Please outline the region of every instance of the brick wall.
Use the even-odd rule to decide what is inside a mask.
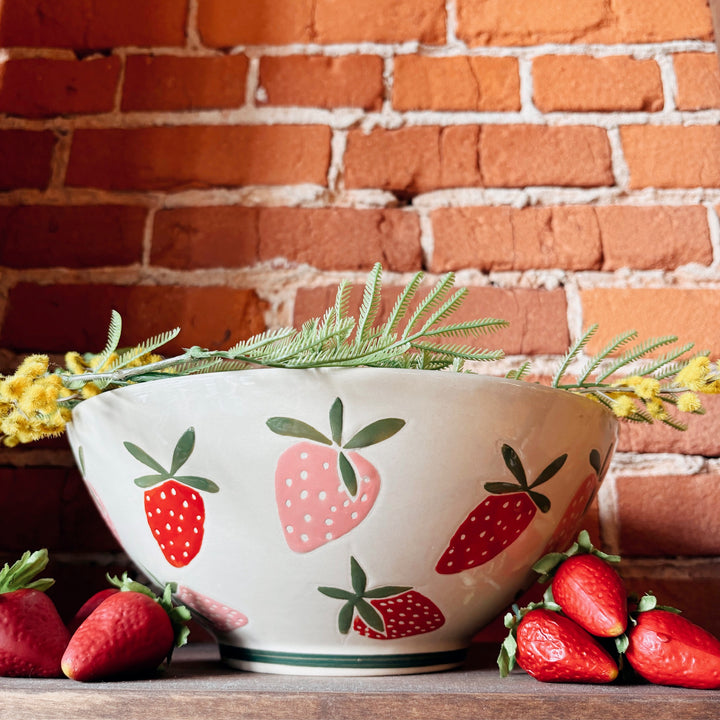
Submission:
[[[471,290],[468,303],[471,314],[504,316],[513,326],[492,339],[518,361],[532,355],[540,369],[590,322],[600,322],[602,339],[633,326],[644,335],[677,332],[720,355],[716,320],[720,306],[720,73],[706,0],[257,0],[4,0],[0,16],[0,356],[3,370],[28,351],[100,350],[111,307],[125,315],[127,342],[182,324],[181,345],[227,346],[233,338],[319,314],[342,276],[360,277],[380,259],[391,287],[421,268],[433,275],[453,270]],[[684,435],[657,428],[624,428],[619,453],[588,524],[607,549],[624,553],[629,583],[655,591],[720,632],[720,617],[703,618],[720,588],[720,405],[710,401],[708,415]],[[48,546],[65,590],[55,589],[65,612],[125,559],[94,511],[62,440],[0,453],[0,560],[12,559],[26,548]]]

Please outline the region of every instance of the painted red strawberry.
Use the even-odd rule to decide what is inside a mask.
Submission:
[[[542,607],[531,607],[521,610],[514,618],[511,613],[505,622],[511,631],[503,644],[498,662],[502,676],[506,676],[516,664],[539,681],[554,682],[610,683],[618,677],[618,665],[596,639],[567,617]]]
[[[34,579],[37,574],[44,570],[48,562],[47,550],[43,549],[32,553],[26,552],[11,566],[5,564],[0,571],[0,676],[13,677],[57,677],[61,675],[61,658],[70,636],[54,604],[45,592],[53,583],[52,578]]]
[[[277,434],[302,439],[282,453],[276,466],[275,481],[276,499],[283,532],[288,545],[294,552],[305,553],[340,537],[362,522],[372,508],[380,490],[380,476],[375,467],[356,452],[347,452],[376,444],[391,437],[405,425],[405,421],[398,418],[387,418],[375,421],[358,431],[346,442],[342,441],[344,412],[342,401],[337,397],[330,409],[329,416],[332,440],[303,421],[285,417],[273,417],[267,420],[268,427]]]
[[[338,630],[345,635],[352,629],[359,634],[372,639],[390,640],[413,636],[435,631],[446,622],[443,613],[430,599],[410,587],[396,586],[386,586],[367,590],[367,576],[355,558],[351,556],[351,577],[352,591],[329,587],[318,587],[319,592],[329,597],[346,601],[338,614]]]
[[[73,635],[62,657],[62,671],[69,678],[84,682],[144,676],[155,671],[165,659],[169,659],[174,648],[185,643],[188,633],[187,624],[190,614],[186,607],[172,605],[171,598],[172,586],[166,586],[163,597],[157,597],[146,587],[128,578],[126,573],[121,579],[110,579],[121,591],[109,596],[86,618]]]
[[[654,607],[637,614],[634,626],[629,631],[625,656],[635,672],[652,683],[700,689],[720,689],[720,640],[699,626],[684,618],[675,611]]]
[[[484,564],[504,550],[518,538],[534,518],[538,508],[545,513],[551,508],[549,499],[534,489],[551,479],[562,467],[567,458],[566,454],[559,456],[544,469],[533,483],[529,484],[520,459],[514,449],[506,444],[501,447],[505,465],[518,482],[490,482],[485,484],[485,489],[490,495],[472,510],[456,531],[436,565],[436,572],[443,574],[453,574]]]
[[[199,491],[215,493],[219,490],[218,486],[207,478],[191,475],[177,475],[178,471],[190,457],[195,444],[195,433],[192,427],[183,433],[175,447],[169,472],[139,446],[125,441],[124,446],[137,460],[152,469],[154,473],[138,477],[134,481],[140,488],[150,488],[144,494],[144,504],[147,521],[154,538],[168,562],[175,567],[187,566],[200,551],[204,534],[205,512],[204,502]]]
[[[618,556],[608,555],[594,548],[587,532],[583,530],[574,544],[564,553],[548,554],[532,567],[541,574],[540,581],[545,582],[551,579],[550,592],[545,594],[546,601],[551,601],[560,606],[562,612],[591,634],[598,637],[617,637],[626,631],[628,619],[627,592],[623,580],[612,565],[620,561]]]
[[[599,453],[595,448],[591,451],[589,461],[594,471],[587,476],[576,492],[565,511],[559,523],[546,547],[545,553],[563,551],[570,546],[578,530],[579,523],[587,511],[605,474],[609,460],[612,454],[612,445],[603,462]]]
[[[181,602],[191,608],[216,631],[222,633],[227,633],[244,626],[248,623],[248,618],[241,612],[183,585],[178,585],[175,594]]]

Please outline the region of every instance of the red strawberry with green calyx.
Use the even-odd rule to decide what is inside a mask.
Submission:
[[[201,549],[204,534],[205,506],[199,491],[214,493],[220,489],[209,479],[193,475],[177,475],[179,469],[187,462],[194,448],[195,438],[194,428],[190,427],[182,435],[175,446],[170,469],[166,470],[162,465],[138,446],[130,442],[124,442],[124,446],[132,456],[155,472],[135,478],[134,483],[141,488],[150,488],[144,494],[144,504],[147,521],[154,538],[168,562],[175,567],[183,567],[189,564]]]
[[[606,554],[593,547],[587,531],[582,530],[574,544],[564,553],[554,553],[546,555],[533,566],[534,570],[541,574],[540,582],[552,581],[544,598],[558,604],[564,613],[591,634],[600,637],[619,637],[626,629],[628,620],[627,591],[620,576],[610,563],[620,563],[620,557]]]
[[[11,677],[57,677],[61,675],[61,658],[69,639],[69,634],[53,602],[44,592],[55,582],[50,578],[34,579],[36,575],[44,570],[48,562],[47,550],[43,549],[32,553],[26,552],[10,567],[7,563],[0,571],[0,676]]]
[[[367,589],[367,576],[355,558],[351,556],[351,591],[330,587],[319,587],[318,591],[329,597],[346,601],[338,614],[338,629],[343,634],[348,634],[351,628],[359,634],[372,639],[385,640],[392,640],[431,632],[441,627],[446,620],[438,607],[428,598],[410,587],[400,586],[389,586]]]
[[[472,510],[456,531],[436,565],[436,571],[441,574],[453,574],[487,563],[514,542],[529,525],[535,516],[538,508],[545,514],[550,508],[550,500],[535,489],[550,480],[563,466],[567,458],[567,453],[557,457],[543,470],[534,482],[529,484],[520,458],[512,447],[504,443],[502,447],[502,455],[506,466],[517,482],[502,481],[485,483],[484,488],[490,495]]]
[[[77,681],[86,682],[123,678],[142,677],[155,671],[165,659],[169,662],[174,648],[182,646],[187,640],[190,612],[184,606],[174,606],[171,600],[174,585],[166,585],[162,598],[158,597],[145,586],[130,579],[125,573],[121,578],[107,578],[120,590],[102,601],[81,624],[73,635],[62,657],[62,670],[66,676]]]
[[[406,423],[400,418],[386,418],[374,421],[343,441],[344,406],[339,397],[333,402],[329,414],[330,438],[301,420],[285,417],[272,417],[265,422],[274,433],[303,440],[284,451],[278,460],[275,476],[275,488],[278,511],[285,539],[291,550],[300,553],[308,552],[344,535],[361,523],[370,511],[379,493],[380,477],[376,468],[357,452],[347,452],[374,445],[395,435]]]
[[[567,617],[544,607],[540,603],[506,615],[505,622],[510,631],[502,646],[498,661],[501,676],[506,677],[516,664],[539,681],[556,682],[609,683],[616,679],[619,671],[615,661],[596,639]]]
[[[720,689],[720,640],[704,629],[681,616],[677,610],[657,606],[655,596],[648,594],[641,598],[637,613],[633,615],[624,650],[626,659],[637,674],[652,683],[699,689]]]

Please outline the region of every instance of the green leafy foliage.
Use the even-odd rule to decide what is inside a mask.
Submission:
[[[340,282],[334,304],[320,317],[308,320],[299,329],[285,328],[267,331],[237,343],[227,350],[216,351],[194,346],[177,356],[138,366],[138,360],[175,338],[179,332],[178,328],[156,336],[120,354],[107,369],[102,368],[117,350],[122,324],[119,314],[113,310],[106,347],[92,365],[102,371],[77,374],[63,373],[65,387],[77,390],[92,382],[101,390],[167,377],[250,368],[256,366],[283,368],[368,367],[415,368],[433,370],[448,368],[460,370],[464,361],[492,361],[503,357],[502,351],[479,349],[473,344],[456,342],[460,339],[475,338],[507,326],[507,320],[484,318],[458,322],[448,322],[461,307],[467,294],[466,288],[453,291],[454,277],[452,273],[445,275],[420,298],[424,273],[417,273],[399,294],[386,320],[377,322],[382,302],[382,267],[377,263],[367,278],[357,320],[350,315],[350,284],[346,281]],[[79,398],[64,401],[70,405]]]

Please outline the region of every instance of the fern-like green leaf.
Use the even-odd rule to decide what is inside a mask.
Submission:
[[[376,317],[379,308],[381,296],[382,276],[382,268],[380,264],[376,262],[366,282],[356,330],[356,343],[361,344],[367,339]]]
[[[510,324],[504,320],[492,318],[484,318],[450,325],[445,325],[438,328],[428,330],[422,333],[421,337],[454,337],[471,335],[477,337],[506,327]]]
[[[673,336],[662,336],[664,337],[653,338],[643,343],[641,343],[625,351],[618,359],[611,363],[599,374],[597,379],[601,382],[620,370],[653,352],[660,347],[673,343],[677,341],[677,337]]]
[[[531,368],[531,361],[524,361],[518,368],[510,370],[505,376],[507,379],[522,380],[527,376]]]
[[[557,387],[567,371],[568,367],[572,362],[585,347],[597,331],[599,324],[593,324],[584,334],[573,343],[564,356],[550,383],[552,387]]]
[[[102,369],[112,354],[116,351],[120,340],[122,329],[122,319],[119,313],[114,308],[111,312],[111,319],[109,324],[107,341],[105,347],[95,360],[95,366]]]
[[[413,314],[407,323],[403,334],[403,338],[410,337],[414,328],[427,313],[432,311],[438,304],[442,302],[449,292],[454,282],[454,273],[449,273],[441,278],[435,286],[428,292],[423,300],[418,305]]]
[[[577,382],[579,386],[587,380],[587,379],[599,366],[606,358],[634,339],[637,335],[637,331],[629,331],[616,336],[597,354],[590,358],[580,373]]]
[[[415,296],[425,274],[418,271],[401,292],[396,301],[386,322],[381,329],[382,335],[389,336],[394,334],[401,319],[405,317],[411,303]]]
[[[132,362],[168,343],[178,335],[180,331],[179,327],[173,329],[157,335],[122,353],[112,365],[109,369],[110,373],[125,367]]]

